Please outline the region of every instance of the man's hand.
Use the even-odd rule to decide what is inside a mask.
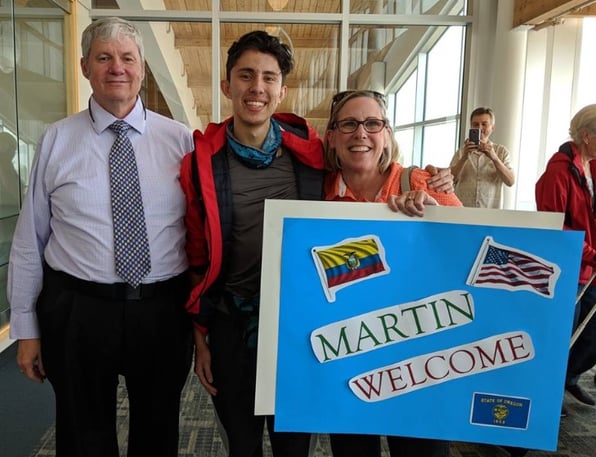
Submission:
[[[515,176],[513,170],[506,166],[501,160],[498,156],[493,144],[493,143],[485,141],[487,142],[481,142],[479,146],[479,152],[485,153],[493,163],[497,172],[500,176],[504,184],[510,187],[515,183]]]
[[[454,190],[454,178],[451,172],[451,168],[438,168],[432,165],[427,165],[424,170],[431,174],[431,176],[427,182],[429,188],[434,190],[437,192],[452,193]]]
[[[464,145],[464,153],[463,158],[467,158],[470,152],[475,151],[479,149],[479,144],[472,142],[468,139],[466,139]]]
[[[41,383],[45,380],[46,376],[41,356],[41,344],[39,339],[24,339],[18,341],[17,356],[17,363],[22,373],[28,378],[36,382]]]
[[[495,151],[492,143],[485,142],[481,142],[479,145],[478,150],[483,153],[487,155],[490,159],[494,161],[498,159],[498,157]]]
[[[206,340],[206,336],[201,333],[199,329],[195,328],[193,330],[193,334],[195,345],[195,365],[194,370],[200,381],[203,386],[209,394],[214,396],[217,394],[217,390],[213,384],[213,378],[211,370],[211,359],[210,350]]]

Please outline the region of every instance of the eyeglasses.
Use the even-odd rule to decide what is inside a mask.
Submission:
[[[345,91],[339,92],[333,96],[330,111],[333,112],[334,107],[342,100],[347,96],[356,92],[361,93],[364,95],[371,95],[376,98],[380,100],[386,105],[386,99],[384,94],[376,91],[368,90],[347,90]]]
[[[359,121],[354,119],[346,119],[337,121],[333,124],[332,128],[336,128],[342,133],[352,133],[356,131],[361,124],[367,133],[378,133],[386,127],[387,121],[383,119],[373,118],[368,118],[363,121]]]

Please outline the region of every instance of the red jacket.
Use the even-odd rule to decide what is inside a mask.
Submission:
[[[596,218],[595,210],[587,184],[579,151],[573,142],[567,142],[562,145],[549,161],[545,171],[536,183],[536,199],[537,209],[541,211],[561,212],[565,214],[564,228],[570,230],[579,230],[585,232],[579,283],[586,284],[592,276],[596,262],[596,251],[594,247],[596,242]],[[596,160],[591,160],[590,165],[592,176],[596,178]]]
[[[187,230],[186,250],[191,270],[199,271],[204,274],[200,283],[194,287],[186,306],[187,311],[197,317],[201,311],[200,298],[218,278],[221,271],[225,239],[224,230],[232,221],[221,220],[228,216],[222,215],[223,206],[228,199],[221,195],[223,186],[218,185],[219,181],[229,178],[225,167],[220,166],[222,157],[226,157],[226,128],[233,118],[229,118],[220,124],[210,123],[204,134],[197,130],[193,132],[198,178],[201,191],[199,196],[196,191],[192,168],[192,154],[187,154],[182,161],[180,180],[186,199],[186,211],[185,222]],[[324,167],[322,142],[313,128],[302,118],[292,114],[278,113],[273,116],[282,126],[282,147],[309,169],[320,170],[320,190],[313,189],[314,198],[322,199],[322,171]],[[303,189],[303,196],[309,189]]]

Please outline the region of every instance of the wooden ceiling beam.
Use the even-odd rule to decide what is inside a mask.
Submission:
[[[311,49],[319,51],[326,48],[333,49],[337,47],[337,39],[330,37],[326,39],[318,37],[313,37],[312,39],[298,38],[294,39],[292,45],[293,43],[294,48],[298,50]],[[174,46],[177,48],[188,47],[192,47],[211,48],[211,38],[181,36],[177,35],[174,42]]]
[[[209,75],[204,77],[199,75],[189,75],[187,78],[187,84],[189,88],[196,90],[202,90],[209,91],[211,88],[211,76]],[[290,90],[301,87],[300,81],[295,78],[287,78],[286,85]],[[338,89],[335,87],[323,87],[332,93],[333,93]],[[322,87],[318,87],[319,89]]]
[[[546,22],[555,20],[567,15],[592,15],[596,14],[596,7],[593,5],[596,1],[576,0],[515,0],[513,19],[513,27],[524,25],[537,25]]]
[[[596,16],[596,4],[593,4],[580,9],[578,11],[574,13],[570,13],[570,15],[585,16]]]

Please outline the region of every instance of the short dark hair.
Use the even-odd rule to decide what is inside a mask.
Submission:
[[[292,51],[290,47],[279,40],[279,38],[270,35],[264,31],[257,30],[246,34],[232,44],[228,51],[228,56],[226,64],[226,79],[230,81],[231,70],[244,52],[248,50],[255,50],[262,53],[269,54],[276,58],[282,74],[282,81],[285,81],[286,76],[292,71],[294,65]]]
[[[495,117],[494,112],[491,108],[487,107],[479,107],[475,109],[471,113],[470,117],[470,121],[472,121],[472,118],[476,116],[487,114],[489,114],[494,125]]]

